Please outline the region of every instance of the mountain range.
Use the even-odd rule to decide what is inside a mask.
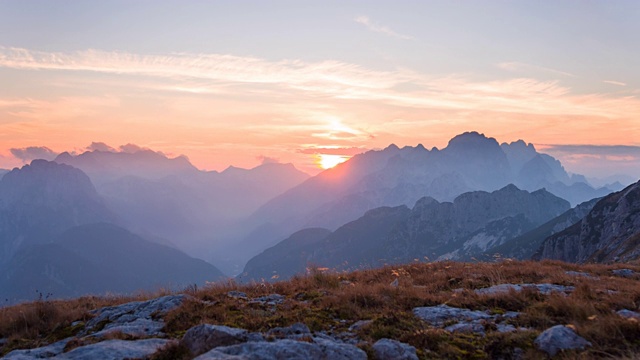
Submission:
[[[338,228],[334,232],[324,229],[314,228],[300,231],[249,261],[238,279],[243,280],[254,279],[287,278],[295,274],[303,273],[310,264],[338,271],[377,267],[388,264],[441,259],[461,259],[464,255],[471,256],[476,253],[482,253],[507,241],[565,212],[570,206],[568,202],[544,190],[539,190],[532,193],[519,189],[512,184],[491,193],[481,191],[468,192],[459,196],[452,202],[440,202],[430,197],[423,197],[410,209],[403,205],[395,207],[382,207],[367,211],[363,216]]]
[[[579,203],[609,194],[614,190],[602,187],[594,190],[583,176],[568,174],[559,161],[548,155],[538,153],[533,145],[520,140],[515,142],[499,144],[495,139],[476,132],[467,132],[452,138],[446,148],[429,150],[421,146],[399,148],[393,144],[383,150],[371,151],[355,156],[348,161],[321,173],[269,201],[255,212],[246,223],[245,227],[252,229],[262,228],[270,230],[250,233],[240,242],[244,245],[239,249],[246,257],[248,248],[256,255],[268,246],[303,228],[316,227],[334,230],[347,222],[358,218],[367,211],[382,206],[413,206],[420,198],[427,196],[441,202],[450,202],[463,193],[480,190],[490,192],[512,184],[523,190],[534,191],[544,188],[551,193],[568,201],[573,207]]]
[[[107,206],[95,189],[88,176],[80,170],[68,165],[42,160],[34,160],[31,164],[5,174],[0,181],[0,292],[5,303],[35,298],[36,292],[53,294],[57,297],[77,296],[84,294],[124,293],[144,289],[155,289],[159,285],[171,288],[221,279],[224,275],[211,264],[191,257],[176,249],[148,241],[118,226],[122,221]]]
[[[221,172],[197,170],[186,157],[171,158],[159,152],[135,147],[129,151],[90,151],[80,154],[61,153],[53,162],[42,160],[0,174],[0,293],[9,301],[32,299],[38,293],[52,293],[57,297],[106,293],[129,293],[139,289],[172,288],[215,281],[239,273],[238,281],[282,279],[318,266],[342,271],[418,261],[491,261],[504,258],[549,258],[575,262],[628,261],[637,258],[638,207],[637,183],[614,194],[622,185],[610,182],[610,187],[593,188],[584,176],[567,173],[560,162],[521,140],[507,144],[473,131],[455,136],[444,149],[393,146],[356,155],[344,163],[310,178],[290,164],[266,163],[252,169],[229,168]]]

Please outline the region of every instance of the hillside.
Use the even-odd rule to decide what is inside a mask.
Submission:
[[[101,295],[109,293],[116,294],[131,294],[137,291],[154,291],[160,288],[177,289],[192,284],[203,285],[208,281],[218,281],[226,277],[212,265],[201,260],[192,258],[176,249],[148,241],[122,228],[106,223],[98,223],[74,227],[57,236],[52,243],[34,245],[22,248],[1,270],[0,288],[4,302],[14,302],[34,299],[38,292],[57,298],[66,298],[90,294]]]
[[[43,357],[56,359],[108,357],[114,359],[135,358],[174,359],[202,359],[391,359],[541,359],[551,355],[561,359],[635,358],[640,355],[640,324],[636,301],[639,297],[640,265],[575,265],[557,262],[529,262],[508,261],[497,263],[418,263],[350,273],[333,274],[329,271],[311,270],[309,275],[284,282],[240,286],[230,283],[190,289],[181,294],[142,295],[135,298],[113,297],[87,297],[64,301],[51,301],[44,298],[36,302],[0,309],[0,353],[7,359],[33,359]]]
[[[546,239],[534,256],[537,259],[556,259],[571,262],[626,262],[640,258],[640,181],[618,192],[609,195],[598,201],[588,214],[580,221],[568,228]]]
[[[392,144],[382,150],[373,150],[354,156],[349,160],[315,176],[269,201],[252,214],[245,224],[245,228],[252,229],[269,226],[270,234],[266,236],[249,231],[242,244],[249,244],[255,255],[272,244],[303,228],[319,227],[334,230],[350,221],[356,220],[367,211],[379,207],[413,206],[421,198],[430,197],[440,202],[450,202],[463,193],[474,191],[492,192],[511,184],[531,192],[544,188],[549,192],[568,201],[573,206],[588,200],[609,194],[611,190],[607,188],[593,188],[582,175],[570,176],[558,160],[546,154],[538,152],[533,145],[521,141],[499,144],[495,139],[476,132],[465,132],[452,138],[445,148],[426,149],[423,145],[400,147]]]
[[[302,272],[311,265],[344,270],[378,267],[386,264],[411,262],[417,259],[465,259],[482,254],[565,212],[570,207],[567,202],[543,190],[530,193],[511,185],[490,193],[482,191],[464,193],[451,202],[441,202],[429,197],[421,198],[411,210],[407,206],[381,207],[368,211],[359,218],[344,225],[322,238],[314,233],[313,241],[306,232],[301,231],[250,260],[238,280],[283,279]]]

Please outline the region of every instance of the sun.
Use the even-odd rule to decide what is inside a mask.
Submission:
[[[351,157],[348,156],[340,155],[322,154],[318,154],[317,164],[323,169],[329,169],[334,167],[337,165],[346,161]]]

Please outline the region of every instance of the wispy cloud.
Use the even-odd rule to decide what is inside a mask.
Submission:
[[[360,15],[355,18],[354,21],[365,26],[369,30],[375,32],[384,34],[390,36],[406,40],[410,40],[414,37],[402,34],[397,32],[386,26],[381,25],[372,21],[369,17],[364,15]]]
[[[567,72],[541,66],[529,64],[518,62],[503,62],[496,65],[503,70],[511,72],[542,72],[569,77],[577,77],[574,74]]]
[[[610,80],[603,80],[604,83],[620,86],[627,86],[627,84],[622,82]]]
[[[90,50],[67,53],[53,53],[14,48],[0,47],[0,67],[41,70],[80,71],[155,77],[165,79],[166,85],[152,85],[165,90],[193,84],[199,89],[215,88],[222,93],[235,86],[252,85],[251,96],[265,96],[282,95],[282,91],[294,91],[285,96],[294,96],[301,91],[315,97],[343,100],[374,101],[402,107],[495,111],[531,114],[602,116],[612,118],[635,116],[640,113],[640,101],[633,96],[621,97],[609,97],[599,94],[571,95],[571,89],[560,85],[557,81],[541,81],[530,78],[517,78],[497,81],[479,82],[460,77],[433,77],[406,69],[386,71],[375,70],[348,63],[335,61],[307,62],[296,60],[271,61],[257,58],[215,54],[192,54],[146,55]],[[396,87],[409,83],[416,85],[411,91],[399,91]],[[20,101],[10,101],[6,104],[20,104]],[[117,99],[106,99],[113,104]]]

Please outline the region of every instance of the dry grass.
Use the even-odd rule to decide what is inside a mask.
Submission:
[[[278,326],[287,326],[297,322],[306,323],[312,330],[339,333],[344,331],[357,320],[370,319],[373,323],[357,331],[360,337],[369,342],[386,337],[406,342],[418,348],[421,358],[472,358],[476,359],[511,358],[515,347],[524,358],[540,358],[542,354],[533,347],[533,340],[542,331],[556,324],[570,325],[595,346],[581,353],[571,352],[561,354],[561,358],[572,359],[613,358],[633,358],[640,355],[640,323],[617,316],[614,312],[621,309],[638,310],[640,303],[640,287],[637,280],[612,276],[610,271],[623,265],[576,265],[550,261],[536,262],[503,261],[499,263],[463,263],[447,262],[423,264],[417,263],[349,273],[331,273],[316,270],[309,275],[297,277],[285,282],[239,285],[232,282],[211,285],[201,289],[192,287],[187,291],[193,298],[165,316],[165,332],[172,338],[179,338],[191,327],[205,322],[243,328],[252,331],[263,331]],[[88,310],[133,300],[129,298],[81,298],[76,300],[39,302],[1,309],[0,337],[7,337],[14,343],[10,348],[38,346],[73,334],[72,322],[88,320]],[[497,333],[487,327],[487,336],[453,334],[432,327],[415,318],[411,311],[414,307],[444,304],[452,306],[502,313],[508,311],[520,311],[521,315],[509,323],[531,330],[514,333]],[[473,290],[502,283],[550,283],[575,286],[575,291],[567,296],[559,294],[543,295],[534,290],[491,295],[477,295]],[[271,306],[229,297],[227,293],[232,290],[243,291],[250,298],[276,293],[283,295],[288,299],[281,305]],[[175,344],[166,349],[184,359],[184,350]],[[584,271],[597,278],[568,275],[564,271]],[[627,264],[623,266],[640,272],[640,266]],[[389,284],[396,279],[400,282],[397,288]],[[368,345],[362,344],[363,349],[370,350]]]

